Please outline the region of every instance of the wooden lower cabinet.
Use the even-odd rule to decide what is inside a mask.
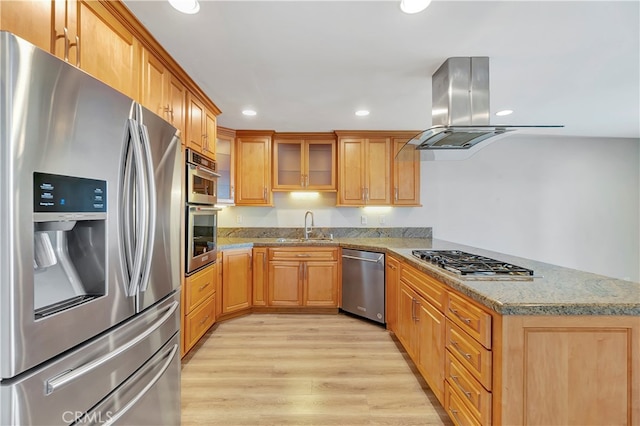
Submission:
[[[386,256],[386,267],[385,306],[386,311],[385,316],[387,329],[393,332],[397,332],[398,310],[398,298],[399,276],[399,261],[391,256]]]
[[[303,263],[299,261],[275,261],[269,262],[268,295],[268,306],[302,306],[302,271]]]
[[[252,278],[253,288],[252,292],[253,298],[253,306],[266,306],[267,296],[266,292],[267,290],[268,271],[267,266],[267,248],[263,247],[261,248],[253,248],[253,274]]]
[[[491,414],[492,394],[483,387],[478,380],[473,377],[458,360],[447,351],[445,351],[445,375],[446,379],[445,386],[450,388],[448,391],[456,394],[459,400],[464,403],[470,413],[482,424],[488,425],[491,424]],[[445,408],[450,411],[447,405],[447,397],[445,393]]]
[[[499,401],[494,397],[494,421],[499,424],[548,425],[640,425],[640,316],[502,316],[500,364],[494,367],[494,384],[500,384]]]
[[[215,294],[214,294],[209,298],[186,317],[185,324],[186,331],[185,342],[185,353],[195,345],[198,341],[209,329],[215,322]]]
[[[217,284],[217,269],[215,264],[199,271],[185,278],[182,297],[182,310],[184,317],[182,334],[183,344],[183,355],[189,351],[214,323],[216,319],[216,297],[218,293],[216,292]]]
[[[339,281],[338,248],[333,247],[327,248],[295,247],[297,248],[275,248],[269,249],[268,275],[268,296],[267,305],[277,307],[301,307],[301,306],[334,308],[338,306]]]
[[[252,249],[245,249],[229,250],[223,252],[222,301],[222,314],[228,314],[244,310],[251,307],[252,297]]]
[[[222,251],[218,251],[216,256],[215,271],[217,275],[216,284],[216,293],[218,296],[216,299],[216,320],[222,315],[222,287],[223,281],[222,277],[223,271],[223,261],[222,257],[223,257]]]
[[[314,261],[305,261],[303,271],[303,295],[302,306],[328,307],[338,307],[338,266],[337,262]]]
[[[397,335],[420,372],[440,402],[444,402],[444,346],[445,326],[444,315],[436,309],[424,298],[413,289],[408,283],[401,281],[400,286],[398,317],[398,328]]]
[[[395,334],[456,425],[631,425],[640,424],[640,344],[640,317],[627,316],[503,316],[485,307],[441,283],[432,286],[434,279],[402,262],[400,266],[400,280],[397,292],[397,322]]]
[[[453,420],[454,424],[461,426],[479,426],[483,425],[476,417],[474,417],[470,410],[457,393],[453,392],[449,382],[445,386],[444,402],[443,404],[446,411],[450,418]],[[483,423],[488,426],[491,423]]]

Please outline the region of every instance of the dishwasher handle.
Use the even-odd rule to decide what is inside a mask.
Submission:
[[[342,257],[345,258],[356,260],[357,260],[374,263],[379,263],[384,259],[384,255],[382,254],[377,258],[379,259],[370,259],[359,257],[352,256],[343,254]]]

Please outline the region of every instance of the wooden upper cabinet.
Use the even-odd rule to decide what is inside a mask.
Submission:
[[[273,172],[273,191],[309,190],[318,191],[336,191],[336,148],[335,135],[331,133],[281,133],[274,135]]]
[[[28,41],[36,46],[72,63],[77,66],[79,44],[79,29],[78,20],[79,2],[75,0],[9,0],[0,2],[0,26],[2,30],[8,31]]]
[[[216,142],[217,124],[217,120],[216,115],[209,111],[210,110],[205,109],[204,124],[204,139],[203,141],[204,145],[205,155],[215,160],[216,158]]]
[[[158,57],[154,55],[146,49],[142,49],[142,64],[141,103],[147,108],[160,116],[170,123],[180,131],[183,145],[185,136],[184,116],[186,93],[184,85],[174,76]]]
[[[170,123],[180,131],[182,144],[185,145],[186,129],[185,119],[186,113],[186,96],[187,90],[183,84],[174,76],[170,75],[169,81],[167,101],[169,105]]]
[[[49,0],[4,0],[0,2],[0,29],[10,32],[26,40],[40,48],[47,51],[52,51],[53,34],[52,19],[56,2]]]
[[[51,48],[51,52],[58,57],[75,65],[80,67],[80,51],[81,45],[80,38],[79,13],[80,2],[76,0],[53,0],[53,30]]]
[[[392,173],[392,205],[420,206],[420,152],[416,150],[414,145],[407,145],[405,148],[406,142],[415,134],[407,134],[407,135],[392,138],[393,150]]]
[[[119,91],[134,99],[139,99],[138,83],[140,70],[140,46],[138,40],[100,3],[96,1],[79,1],[78,6],[78,20],[80,45],[78,62],[81,68],[90,74]]]
[[[391,147],[389,138],[368,138],[365,147],[365,163],[366,167],[365,178],[365,204],[380,205],[386,205],[390,204],[390,167],[391,157],[390,155]]]
[[[391,143],[389,137],[345,137],[339,136],[338,144],[339,148],[339,174],[338,205],[389,205],[391,201],[390,184]]]
[[[185,146],[198,152],[204,154],[204,136],[203,127],[205,111],[205,107],[197,98],[190,94],[187,95],[188,103],[188,125]]]
[[[143,48],[142,53],[142,96],[141,101],[142,105],[163,118],[169,122],[171,119],[170,107],[168,102],[169,94],[169,86],[170,74],[161,61],[147,50]]]
[[[205,108],[205,104],[192,94],[189,93],[187,97],[188,99],[188,128],[187,133],[186,146],[215,161],[216,116]]]
[[[255,131],[236,131],[236,196],[235,201],[237,205],[273,206],[271,187],[271,144],[273,132]]]
[[[202,147],[209,150],[208,157],[215,158],[215,123],[219,110],[152,36],[121,1],[73,0],[0,0],[0,28],[14,34],[84,70],[91,75],[142,104],[164,118],[179,130],[184,145],[186,136],[187,106],[186,92],[205,100],[202,108],[207,110],[202,119],[203,126],[200,134],[204,135],[205,143]]]
[[[364,131],[360,132],[352,131],[336,131],[338,138],[338,189],[337,206],[344,206],[383,205],[414,206],[420,206],[420,165],[418,152],[403,150],[397,159],[396,155],[404,145],[417,132],[379,131]]]

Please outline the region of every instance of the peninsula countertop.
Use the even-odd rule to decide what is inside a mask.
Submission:
[[[331,246],[383,252],[405,262],[502,315],[607,315],[640,316],[640,283],[622,280],[473,247],[432,238],[341,238],[330,240],[290,241],[283,242],[276,238],[218,238],[218,249],[223,251],[238,248],[264,247]],[[536,278],[466,278],[416,258],[410,253],[413,249],[460,250],[501,260],[533,270]]]

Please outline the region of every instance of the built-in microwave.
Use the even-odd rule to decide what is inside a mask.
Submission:
[[[215,205],[217,201],[217,179],[221,176],[216,172],[217,168],[216,162],[208,159],[189,149],[186,149],[186,182],[187,204],[200,204]]]
[[[215,262],[217,254],[217,212],[221,209],[210,206],[205,206],[187,205],[186,208],[186,261],[186,274],[188,275],[203,267]]]

